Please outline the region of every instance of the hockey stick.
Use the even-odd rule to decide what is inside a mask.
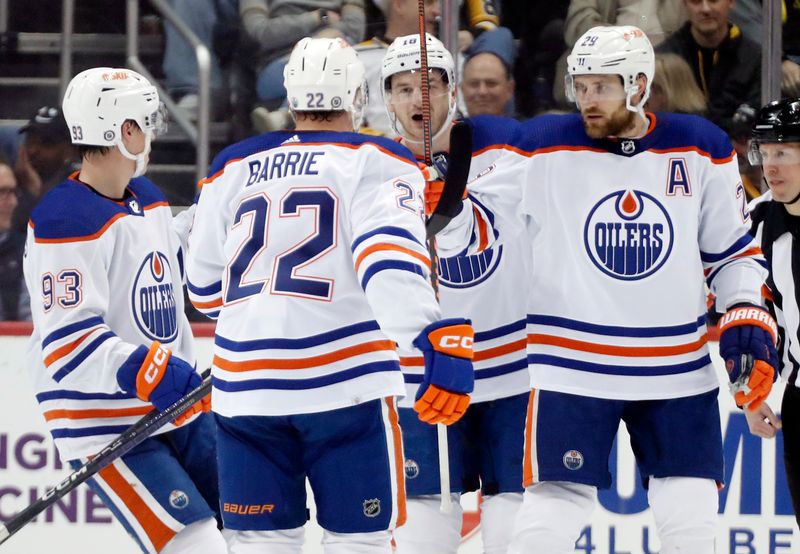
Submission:
[[[458,121],[452,127],[450,133],[449,159],[446,172],[444,185],[441,197],[433,213],[426,221],[426,235],[430,239],[443,229],[449,222],[453,218],[460,212],[469,174],[472,152],[472,128],[466,121]]]
[[[430,86],[429,82],[424,0],[418,0],[418,17],[420,44],[421,95],[422,99],[423,145],[424,160],[427,167],[432,164],[432,127],[430,101]],[[441,501],[440,510],[444,513],[451,513],[452,507],[450,488],[449,463],[449,450],[447,440],[447,427],[439,422],[437,426]],[[434,237],[429,235],[428,240],[428,249],[431,262],[430,282],[438,301],[438,282],[437,257]]]
[[[90,460],[54,487],[43,494],[34,502],[4,524],[0,524],[0,545],[6,541],[43,511],[68,493],[141,443],[159,429],[186,411],[211,391],[211,376],[206,376],[201,385],[162,412],[153,409],[131,426]]]

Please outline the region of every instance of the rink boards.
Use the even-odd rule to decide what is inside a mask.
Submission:
[[[720,522],[717,544],[718,554],[800,554],[800,533],[795,524],[781,459],[775,452],[782,452],[780,440],[764,441],[750,435],[744,417],[723,389],[721,401],[727,484],[720,497]],[[4,521],[44,491],[47,486],[58,482],[69,473],[60,464],[35,403],[31,386],[25,374],[25,351],[29,326],[0,323],[0,369],[3,385],[0,389],[0,519]],[[0,547],[1,554],[105,554],[113,547],[114,554],[136,554],[138,550],[99,499],[86,486],[81,486]],[[646,494],[639,481],[623,427],[612,457],[614,488],[600,493],[600,502],[592,522],[579,541],[575,552],[590,554],[656,554],[659,548],[651,514],[646,508]],[[479,499],[473,494],[461,500],[465,509],[464,538],[459,554],[477,554],[482,552],[478,522]],[[209,326],[197,326],[199,366],[204,367],[210,361],[212,344]],[[306,554],[322,553],[318,544],[322,530],[312,522],[308,528]],[[782,387],[777,385],[769,402],[774,409],[779,408]],[[726,378],[713,342],[712,352],[721,380]]]

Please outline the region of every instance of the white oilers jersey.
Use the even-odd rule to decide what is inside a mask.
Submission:
[[[592,140],[586,135],[579,114],[566,116],[544,116],[521,125],[517,137],[496,164],[515,187],[473,187],[472,194],[481,202],[469,213],[462,213],[439,239],[439,248],[477,251],[503,237],[522,232],[530,237],[532,268],[528,285],[528,358],[532,387],[594,397],[621,399],[655,399],[694,395],[719,386],[708,354],[704,280],[716,295],[722,308],[738,302],[760,303],[760,288],[766,273],[761,252],[748,233],[749,220],[744,192],[731,144],[720,130],[701,118],[671,114],[652,116],[648,133],[638,140]]]
[[[38,401],[62,458],[68,460],[93,455],[154,407],[121,390],[116,379],[116,371],[137,346],[159,341],[188,363],[195,363],[190,325],[184,315],[180,242],[174,230],[170,208],[158,188],[144,177],[130,181],[124,201],[115,201],[101,195],[72,176],[47,194],[33,212],[29,226],[24,264],[25,279],[31,298],[34,329],[29,346],[29,359]]]
[[[320,132],[280,132],[258,136],[230,147],[219,155],[202,187],[189,244],[187,264],[190,297],[197,308],[217,320],[213,368],[213,410],[225,416],[314,413],[353,405],[381,397],[405,394],[395,342],[406,349],[425,326],[441,317],[428,279],[430,269],[421,214],[422,174],[406,148],[389,140],[350,133]]]
[[[444,317],[465,317],[471,319],[475,332],[474,352],[475,388],[471,395],[472,403],[493,400],[529,392],[529,382],[526,355],[526,294],[529,271],[529,250],[526,246],[527,236],[520,234],[501,244],[490,246],[475,254],[440,257],[438,261],[440,306]],[[518,123],[512,119],[490,116],[481,116],[469,120],[473,130],[473,156],[470,166],[468,190],[479,180],[486,186],[490,186],[497,173],[496,159],[504,152],[503,148],[509,142]],[[424,373],[424,366],[422,356],[401,356],[407,394],[401,406],[411,407]]]

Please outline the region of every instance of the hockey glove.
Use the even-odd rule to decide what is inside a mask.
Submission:
[[[160,412],[172,405],[201,384],[202,380],[191,365],[177,357],[173,357],[170,350],[155,341],[150,347],[140,346],[131,354],[117,371],[117,381],[121,388],[128,392],[135,392],[139,399],[153,404]],[[210,410],[211,402],[209,394],[174,420],[175,425],[180,425],[196,413]]]
[[[728,310],[719,322],[720,336],[720,353],[725,362],[730,382],[730,389],[737,405],[755,412],[767,397],[777,376],[777,354],[776,349],[777,327],[775,321],[765,309],[752,305],[745,304],[736,306]]]
[[[469,320],[460,319],[445,319],[428,325],[413,342],[414,346],[420,349],[424,355],[425,369],[423,381],[416,396],[414,410],[418,412],[420,420],[432,424],[442,423],[448,425],[456,422],[463,416],[470,402],[469,394],[474,388],[474,373],[472,364],[474,332]]]

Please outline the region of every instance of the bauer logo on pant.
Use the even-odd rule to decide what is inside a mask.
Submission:
[[[379,516],[381,510],[380,501],[378,498],[363,500],[363,511],[364,515],[371,518]]]
[[[140,331],[148,338],[166,343],[171,342],[176,337],[178,328],[178,317],[173,289],[173,277],[168,259],[162,252],[152,252],[146,256],[137,273],[132,292],[132,304],[134,308],[134,319]]]
[[[584,461],[583,455],[579,451],[575,450],[570,450],[564,453],[562,460],[565,467],[571,470],[576,470],[580,469],[583,465]]]

